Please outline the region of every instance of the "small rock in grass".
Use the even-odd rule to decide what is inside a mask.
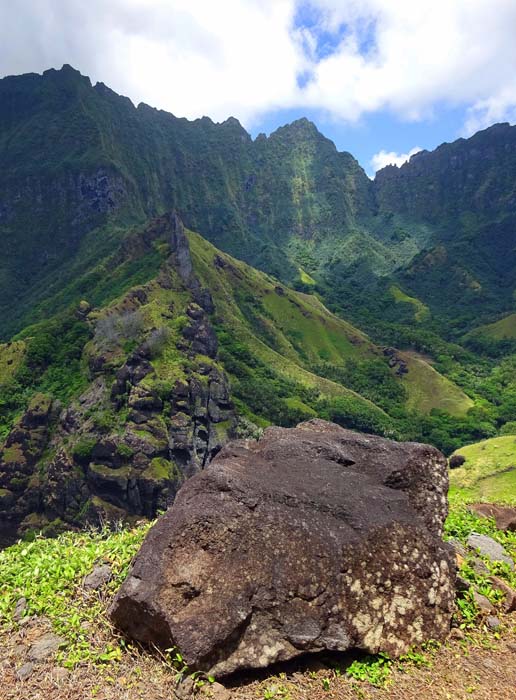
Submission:
[[[26,616],[19,619],[18,623],[20,627],[22,627],[28,625],[33,622],[37,619],[37,616]]]
[[[455,588],[457,592],[464,592],[470,589],[471,583],[467,580],[459,575],[457,575],[455,583]]]
[[[463,631],[461,629],[457,628],[453,628],[450,633],[450,637],[451,639],[460,640],[464,639],[465,636]]]
[[[479,558],[475,557],[471,562],[471,566],[473,570],[477,575],[484,576],[488,576],[490,573],[488,568],[483,560]]]
[[[505,597],[503,607],[505,612],[508,613],[516,611],[516,591],[511,588],[507,583],[498,577],[492,576],[490,578],[492,587],[504,593]]]
[[[511,507],[485,503],[480,503],[476,504],[473,504],[468,507],[470,511],[481,517],[494,518],[497,528],[501,530],[516,531],[516,507]]]
[[[449,465],[450,469],[455,469],[460,467],[464,464],[466,460],[464,456],[459,454],[456,454],[451,457],[449,461]]]
[[[474,601],[480,610],[483,612],[491,613],[494,612],[494,608],[490,601],[486,597],[479,593],[475,590],[473,593],[473,597]]]
[[[31,662],[27,662],[20,667],[16,672],[16,676],[18,680],[23,681],[28,679],[33,672],[35,667],[35,664]]]
[[[27,601],[25,597],[21,597],[17,602],[15,606],[15,611],[14,609],[13,617],[14,621],[19,622],[23,616],[23,614],[27,607]]]
[[[95,567],[90,574],[85,577],[83,583],[83,588],[91,590],[97,590],[109,582],[112,576],[111,568],[108,564],[104,564]]]
[[[178,684],[174,690],[174,695],[177,700],[190,700],[195,690],[194,685],[194,681],[191,676],[185,676]]]
[[[482,556],[486,557],[492,561],[501,561],[507,563],[511,569],[514,569],[514,563],[512,559],[501,545],[489,536],[476,533],[471,533],[468,538],[467,543],[470,548],[478,550]]]
[[[64,639],[52,633],[48,633],[39,638],[31,647],[29,651],[28,656],[31,661],[42,661],[53,654],[65,643]]]
[[[498,629],[500,625],[500,621],[498,617],[494,616],[489,616],[486,621],[486,624],[488,628],[492,631],[494,631]]]

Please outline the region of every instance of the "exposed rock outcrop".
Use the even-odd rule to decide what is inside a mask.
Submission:
[[[201,287],[193,267],[188,240],[180,218],[173,212],[152,221],[141,233],[127,237],[113,260],[114,266],[148,253],[156,242],[169,246],[169,256],[155,279],[131,290],[108,309],[94,310],[83,300],[77,311],[90,327],[92,338],[82,353],[90,371],[90,384],[80,397],[64,410],[41,395],[36,396],[19,424],[11,432],[0,456],[0,514],[27,528],[84,524],[98,519],[119,520],[130,515],[152,517],[168,507],[185,478],[205,467],[228,439],[236,423],[228,380],[217,361],[218,341],[209,316],[214,309],[210,291]],[[45,452],[45,465],[40,461]]]
[[[510,531],[516,531],[516,507],[505,506],[486,503],[477,503],[469,506],[469,510],[479,516],[494,519],[498,529]]]
[[[357,647],[372,652],[384,651],[396,655],[426,638],[442,638],[448,633],[453,606],[455,569],[453,554],[440,537],[447,510],[447,471],[445,458],[432,447],[411,443],[398,443],[349,431],[315,419],[292,429],[268,428],[259,441],[235,441],[224,448],[208,468],[185,483],[174,504],[150,532],[111,608],[112,621],[128,635],[142,641],[179,647],[188,665],[220,676],[247,667],[262,667],[309,652]]]
[[[37,510],[40,504],[41,495],[39,475],[36,466],[47,445],[51,425],[60,406],[46,395],[39,393],[33,396],[26,411],[10,432],[0,452],[0,515],[3,520],[16,523],[32,511]]]

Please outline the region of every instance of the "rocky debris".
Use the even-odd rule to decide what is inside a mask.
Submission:
[[[16,674],[17,679],[21,681],[27,680],[32,674],[35,668],[35,663],[31,662],[25,662],[21,667],[17,669]]]
[[[470,562],[471,568],[477,575],[482,576],[488,576],[490,572],[487,566],[483,560],[478,557],[474,557]]]
[[[54,633],[47,633],[42,636],[33,643],[28,652],[28,657],[31,662],[41,662],[57,652],[59,648],[65,644],[65,640]]]
[[[516,508],[514,507],[483,503],[477,503],[469,506],[470,511],[479,516],[494,519],[498,529],[506,531],[516,531]]]
[[[459,468],[464,464],[466,460],[464,456],[459,454],[454,454],[456,455],[452,455],[449,461],[449,465],[450,469],[454,469]]]
[[[388,358],[388,364],[392,369],[396,368],[396,375],[401,376],[408,373],[409,369],[405,361],[399,356],[398,352],[395,348],[389,347],[385,347],[383,351],[384,356]]]
[[[97,565],[84,579],[83,584],[84,589],[97,590],[109,582],[112,577],[111,567],[107,564]]]
[[[208,684],[202,687],[206,689],[205,694],[214,700],[231,700],[231,692],[220,683],[216,682]]]
[[[491,615],[487,617],[486,622],[487,627],[492,631],[496,631],[500,626],[501,623],[498,617]]]
[[[445,458],[432,447],[411,443],[398,443],[372,436],[357,434],[321,420],[312,420],[293,429],[268,428],[259,441],[237,441],[225,446],[208,467],[184,484],[175,502],[148,535],[110,610],[112,620],[124,633],[143,642],[178,647],[189,667],[221,676],[243,668],[262,667],[310,652],[356,648],[397,655],[426,638],[442,639],[448,634],[454,602],[455,564],[451,550],[440,540],[447,509],[447,466]]]
[[[516,611],[516,591],[511,588],[507,583],[498,577],[494,576],[491,576],[490,579],[492,587],[500,591],[504,594],[503,608],[506,613],[510,613]]]
[[[472,593],[473,599],[475,603],[482,613],[494,613],[495,609],[487,597],[481,594],[474,588]]]
[[[27,601],[25,597],[21,597],[16,603],[15,608],[13,615],[13,621],[18,622],[22,619],[27,608]]]
[[[490,537],[482,534],[472,533],[468,537],[467,544],[471,549],[478,550],[481,555],[484,556],[492,561],[498,561],[507,563],[511,569],[514,569],[514,563],[512,559],[500,544]]]

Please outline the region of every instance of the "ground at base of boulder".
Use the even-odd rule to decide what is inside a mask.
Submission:
[[[345,676],[345,667],[339,676],[325,661],[294,662],[277,670],[272,674],[264,672],[233,680],[233,685],[225,687],[227,700],[262,700],[267,697],[294,700],[393,700],[463,700],[474,698],[481,700],[513,700],[516,683],[516,630],[510,616],[501,619],[509,627],[500,640],[472,634],[469,640],[451,640],[430,656],[428,665],[394,668],[387,688],[378,688]],[[66,671],[54,661],[47,661],[37,666],[26,680],[19,680],[15,672],[20,666],[17,655],[23,640],[17,633],[3,629],[0,633],[2,656],[0,661],[1,697],[11,700],[82,700],[89,698],[109,700],[175,700],[176,673],[165,666],[156,656],[141,652],[124,653],[120,661],[106,666],[84,664],[71,671]],[[209,689],[205,692],[197,693],[194,700],[209,700]]]

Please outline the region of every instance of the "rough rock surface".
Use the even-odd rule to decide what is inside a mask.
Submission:
[[[501,545],[489,536],[472,532],[468,537],[467,544],[472,549],[478,550],[480,554],[488,558],[492,561],[499,561],[507,563],[511,569],[514,569],[514,563],[512,559]]]
[[[112,621],[127,634],[141,641],[179,647],[188,665],[221,676],[245,667],[259,667],[321,649],[340,650],[356,647],[372,652],[383,650],[394,656],[426,638],[443,638],[449,630],[454,594],[455,565],[453,552],[439,539],[447,510],[447,471],[445,458],[432,447],[411,443],[398,443],[349,431],[324,421],[312,420],[292,429],[268,428],[259,441],[235,441],[226,446],[206,469],[185,483],[172,507],[151,530],[111,608]]]
[[[482,517],[490,518],[494,518],[497,528],[503,530],[516,531],[516,508],[514,507],[485,503],[477,503],[469,506],[469,510]]]

